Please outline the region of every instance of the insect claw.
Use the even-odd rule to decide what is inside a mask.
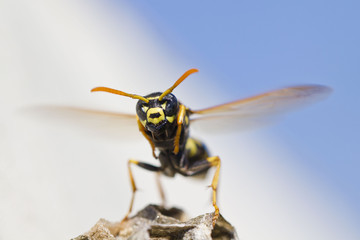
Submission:
[[[215,227],[217,220],[219,216],[220,215],[219,210],[218,208],[215,208],[215,211],[213,216],[212,223],[213,229]]]
[[[128,221],[129,217],[128,218],[128,213],[121,221],[121,223],[123,223],[127,221]]]

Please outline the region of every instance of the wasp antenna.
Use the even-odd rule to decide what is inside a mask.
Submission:
[[[189,75],[199,71],[198,69],[191,69],[187,71],[172,85],[174,86],[172,86],[161,94],[159,98],[160,101],[168,94],[172,92],[182,81],[186,79]]]
[[[135,99],[138,99],[143,101],[147,103],[149,102],[149,100],[141,96],[133,94],[126,93],[122,91],[110,88],[104,87],[97,87],[92,89],[91,88],[91,92],[98,92],[96,91],[108,92],[114,94],[120,95],[128,97]]]

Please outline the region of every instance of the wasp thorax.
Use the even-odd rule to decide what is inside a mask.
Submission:
[[[157,91],[157,93],[153,93],[143,97],[150,101],[146,102],[142,100],[139,100],[136,107],[136,111],[140,121],[144,127],[148,130],[153,132],[156,131],[161,131],[166,125],[175,121],[178,110],[178,103],[176,97],[170,93],[163,97],[163,98],[160,102],[159,97],[162,93]]]

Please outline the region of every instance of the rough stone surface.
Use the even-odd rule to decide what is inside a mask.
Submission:
[[[74,240],[145,240],[193,240],[197,239],[202,240],[223,240],[238,239],[235,229],[220,215],[214,228],[212,226],[212,213],[201,215],[186,221],[184,212],[182,210],[175,208],[168,209],[155,205],[149,205],[128,220],[123,222],[118,222],[112,223],[104,219],[100,219],[88,232],[73,239]]]

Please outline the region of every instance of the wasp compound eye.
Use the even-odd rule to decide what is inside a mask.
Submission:
[[[179,106],[177,99],[174,95],[170,93],[171,94],[166,95],[162,101],[166,104],[164,108],[166,117],[167,116],[172,116],[177,114],[178,110],[178,104]]]
[[[144,101],[140,100],[139,100],[136,106],[136,111],[137,115],[141,121],[147,120],[146,119],[146,113],[149,107],[147,105]]]

